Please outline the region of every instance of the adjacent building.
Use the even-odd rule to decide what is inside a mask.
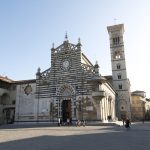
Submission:
[[[15,87],[12,83],[13,81],[7,77],[0,76],[0,124],[6,123],[10,123],[14,121],[15,113],[15,107],[16,95],[16,91]]]
[[[132,120],[135,121],[140,121],[149,120],[150,118],[150,100],[146,98],[146,93],[143,91],[137,91],[139,90],[135,91],[131,93],[132,101],[131,108]]]

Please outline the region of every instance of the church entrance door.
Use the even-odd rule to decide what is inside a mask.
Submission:
[[[69,99],[67,100],[63,100],[62,103],[62,118],[63,122],[66,122],[68,117],[70,120],[71,118],[71,100]]]

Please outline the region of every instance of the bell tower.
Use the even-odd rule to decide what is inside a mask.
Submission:
[[[124,44],[123,38],[124,30],[124,25],[122,24],[117,24],[119,25],[108,26],[107,29],[109,34],[110,46],[111,57],[112,73],[113,85],[117,93],[116,104],[116,111],[118,119],[122,119],[126,117],[132,118],[131,117],[131,111],[130,106],[131,102],[130,89],[130,83],[128,78],[127,77],[126,60],[125,61]]]

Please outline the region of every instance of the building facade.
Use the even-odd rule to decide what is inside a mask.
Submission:
[[[132,102],[131,107],[132,120],[135,121],[139,121],[150,120],[150,100],[146,98],[146,93],[143,91],[139,91],[137,90],[131,93]]]
[[[146,102],[145,97],[146,99],[146,93],[143,91],[134,91],[134,93],[133,91],[131,95],[132,99],[132,103],[131,107],[132,115],[132,120],[134,121],[145,120],[145,106]]]
[[[14,122],[15,112],[15,107],[16,91],[15,87],[12,83],[13,81],[7,77],[0,76],[0,124],[10,123]]]
[[[39,67],[36,74],[36,82],[31,84],[27,83],[17,85],[16,111],[16,121],[27,121],[32,120],[37,121],[56,121],[59,117],[65,122],[68,118],[71,120],[83,120],[108,121],[108,119],[115,120],[115,102],[116,94],[114,89],[110,83],[106,79],[100,75],[99,71],[99,67],[97,63],[94,66],[83,53],[81,49],[80,39],[77,44],[71,44],[66,37],[64,42],[56,48],[52,47],[51,52],[51,67],[43,72],[42,73]]]
[[[82,45],[79,38],[77,44],[73,44],[69,42],[67,34],[62,44],[57,47],[52,46],[51,51],[51,67],[44,71],[42,71],[39,67],[36,74],[36,79],[29,80],[15,81],[10,80],[7,84],[9,85],[9,89],[6,90],[0,89],[0,103],[7,101],[4,95],[8,93],[10,98],[9,100],[13,109],[13,120],[17,122],[24,121],[49,121],[53,122],[58,120],[58,118],[62,118],[64,122],[69,118],[71,120],[77,120],[100,121],[106,122],[110,120],[116,120],[116,114],[118,118],[126,117],[126,116],[130,117],[130,86],[126,71],[124,48],[123,37],[124,28],[122,24],[107,27],[110,38],[111,64],[112,62],[112,76],[102,76],[99,71],[99,66],[97,62],[93,65],[90,61],[84,54],[82,50]],[[4,106],[0,107],[1,113],[1,119],[4,120],[4,110]]]

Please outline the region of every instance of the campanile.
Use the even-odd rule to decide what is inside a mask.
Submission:
[[[131,118],[131,113],[130,106],[131,102],[130,93],[130,83],[128,78],[127,77],[126,58],[125,60],[124,43],[123,39],[124,29],[124,25],[122,24],[117,24],[119,25],[108,26],[107,29],[109,34],[110,46],[111,59],[112,71],[113,85],[117,93],[116,103],[117,115],[118,119],[125,118],[123,117],[127,117]]]

